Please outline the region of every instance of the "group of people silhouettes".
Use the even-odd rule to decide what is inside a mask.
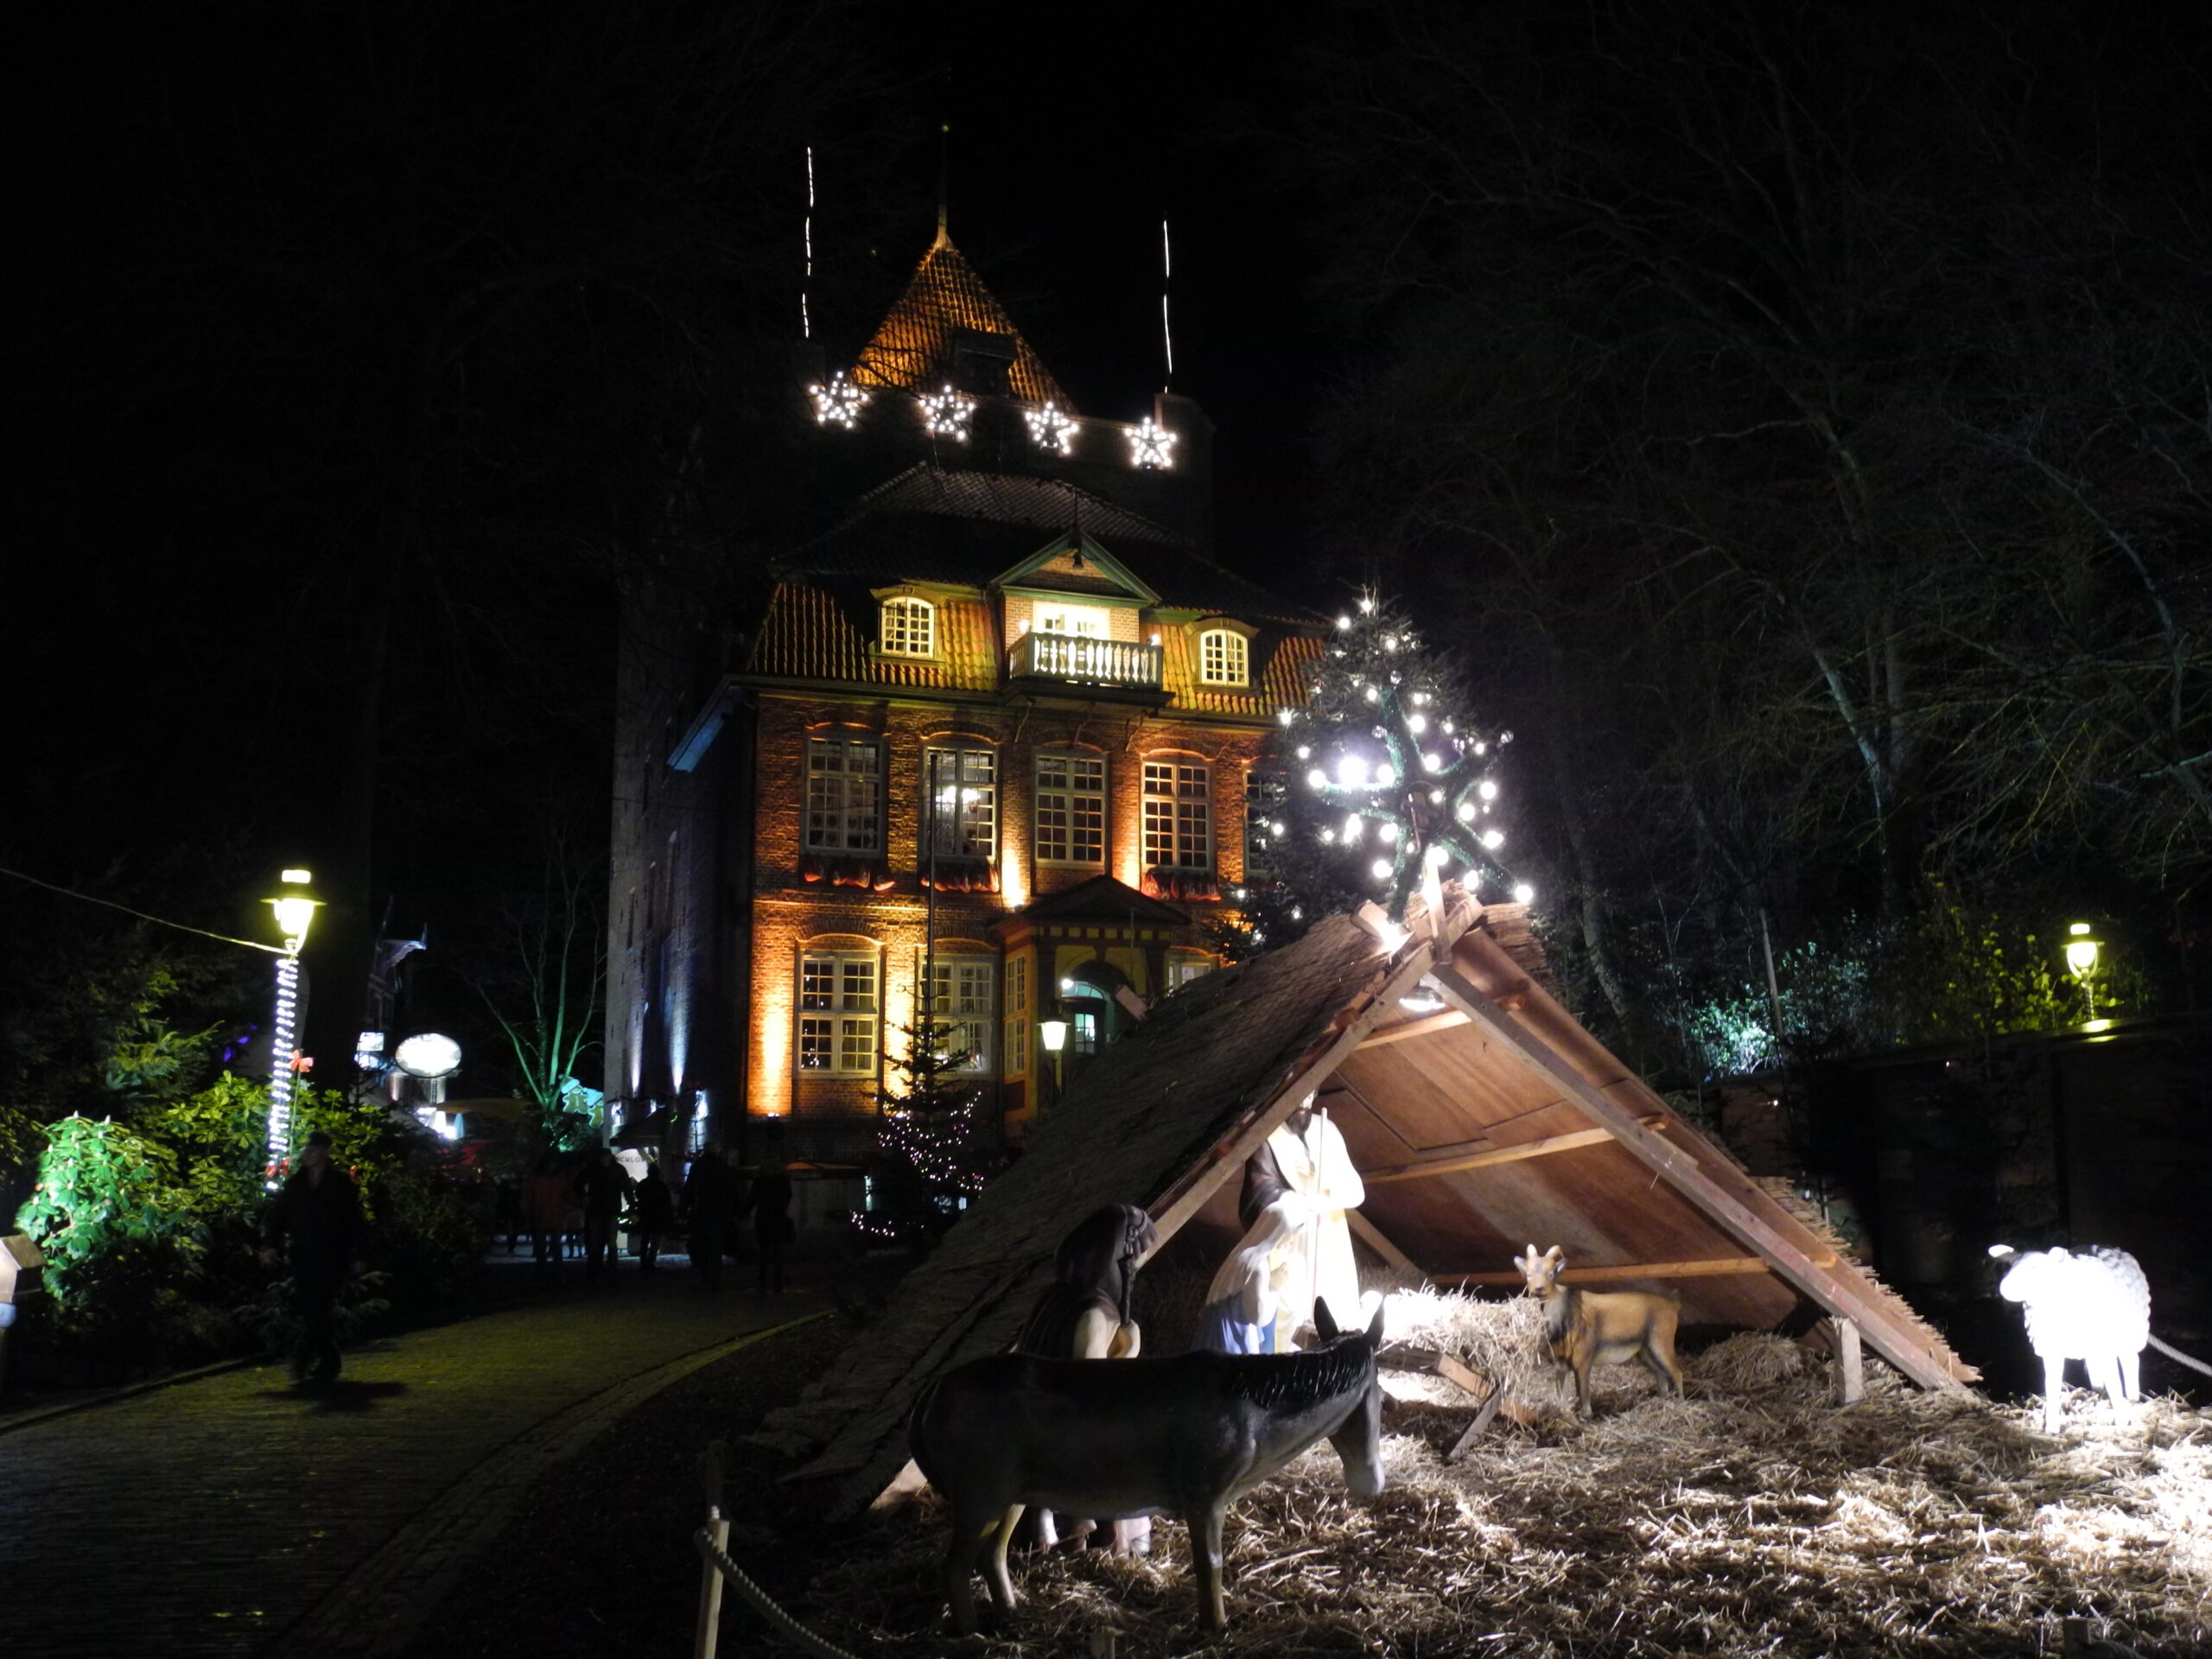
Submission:
[[[797,1231],[791,1214],[796,1192],[783,1160],[767,1157],[749,1175],[732,1166],[718,1146],[709,1145],[692,1154],[680,1186],[671,1184],[658,1161],[648,1157],[638,1176],[602,1145],[566,1161],[548,1154],[521,1183],[502,1183],[496,1231],[505,1235],[511,1252],[525,1231],[540,1270],[549,1272],[568,1255],[582,1254],[588,1274],[600,1274],[611,1268],[621,1250],[617,1230],[625,1228],[642,1271],[654,1271],[674,1240],[709,1287],[719,1287],[723,1260],[734,1250],[741,1224],[750,1217],[757,1287],[763,1294],[782,1291],[784,1270]]]

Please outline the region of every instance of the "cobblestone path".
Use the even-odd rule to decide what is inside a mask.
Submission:
[[[655,1391],[761,1332],[823,1310],[823,1300],[804,1293],[763,1300],[731,1287],[709,1296],[681,1271],[644,1276],[627,1266],[611,1285],[587,1286],[576,1271],[543,1301],[365,1344],[349,1351],[336,1391],[320,1397],[296,1393],[278,1365],[225,1371],[0,1433],[0,1655],[25,1659],[104,1659],[135,1653],[219,1656],[368,1654],[393,1651],[465,1565],[473,1543],[495,1535],[533,1478]]]

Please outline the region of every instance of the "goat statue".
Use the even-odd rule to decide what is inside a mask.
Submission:
[[[2150,1341],[2148,1281],[2132,1254],[2103,1246],[2076,1253],[2062,1249],[2023,1252],[2000,1243],[1989,1249],[1993,1258],[2011,1262],[1998,1287],[2000,1296],[2022,1304],[2030,1345],[2042,1361],[2045,1377],[2044,1431],[2058,1433],[2063,1416],[2063,1373],[2068,1359],[2082,1359],[2094,1387],[2102,1387],[2112,1402],[2116,1421],[2128,1422],[2126,1403],[2139,1401],[2140,1351]]]
[[[1217,1633],[1227,1628],[1223,1586],[1223,1523],[1228,1507],[1325,1436],[1332,1441],[1354,1496],[1369,1499],[1383,1489],[1377,1359],[1384,1321],[1379,1306],[1368,1329],[1339,1332],[1324,1301],[1315,1304],[1320,1346],[1282,1355],[1226,1355],[1203,1350],[1165,1357],[1056,1360],[1016,1352],[989,1356],[962,1365],[924,1389],[908,1425],[914,1461],[951,1507],[951,1534],[944,1567],[947,1599],[959,1630],[972,1634],[977,1621],[970,1576],[979,1547],[988,1547],[982,1567],[994,1603],[1003,1614],[1016,1605],[1007,1565],[1007,1543],[1026,1505],[1044,1504],[1067,1513],[1110,1518],[1175,1512],[1188,1527],[1202,1624]]]
[[[1561,1248],[1556,1245],[1540,1256],[1532,1243],[1524,1256],[1513,1258],[1524,1278],[1524,1294],[1542,1298],[1546,1319],[1546,1336],[1551,1355],[1567,1363],[1573,1375],[1578,1413],[1591,1414],[1589,1375],[1593,1364],[1640,1360],[1666,1388],[1681,1395],[1684,1384],[1674,1349],[1680,1310],[1673,1298],[1650,1292],[1592,1293],[1558,1282],[1567,1262]]]

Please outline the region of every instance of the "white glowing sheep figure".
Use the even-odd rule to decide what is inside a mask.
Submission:
[[[2078,1254],[2060,1249],[2018,1253],[2008,1245],[1994,1245],[1989,1254],[2012,1263],[1998,1287],[2002,1297],[2022,1304],[2030,1345],[2044,1363],[2045,1379],[2044,1429],[2055,1434],[2061,1425],[2064,1367],[2069,1358],[2083,1361],[2092,1387],[2102,1387],[2113,1403],[2116,1420],[2129,1421],[2124,1402],[2139,1401],[2139,1354],[2149,1340],[2150,1296],[2147,1280],[2133,1256],[2122,1250],[2101,1246]]]

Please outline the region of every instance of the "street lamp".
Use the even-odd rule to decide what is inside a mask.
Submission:
[[[1069,1023],[1061,1007],[1056,1003],[1050,1006],[1047,1014],[1039,1021],[1039,1031],[1045,1049],[1051,1057],[1054,1080],[1054,1100],[1058,1103],[1063,1089],[1061,1057],[1067,1039]]]
[[[293,1080],[296,1050],[296,1017],[298,1010],[299,956],[320,901],[308,892],[311,874],[304,868],[286,868],[281,874],[282,887],[277,896],[264,900],[272,907],[284,947],[276,969],[275,1015],[272,1040],[266,1187],[273,1192],[280,1185],[279,1168],[289,1159]]]
[[[2064,955],[2069,970],[2082,985],[2087,1001],[2088,1019],[2094,1020],[2094,979],[2101,950],[2101,942],[2093,936],[2091,925],[2082,922],[2070,924]]]

